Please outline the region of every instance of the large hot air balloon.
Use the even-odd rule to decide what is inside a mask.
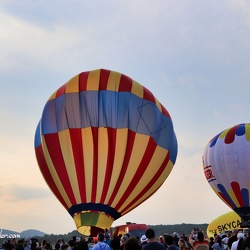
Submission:
[[[35,137],[35,150],[38,163],[43,177],[54,194],[69,213],[74,219],[78,231],[85,235],[91,235],[91,230],[95,228],[103,229],[110,228],[112,222],[132,210],[152,195],[163,183],[171,172],[177,156],[177,142],[171,118],[168,112],[154,96],[150,91],[135,81],[123,74],[108,70],[100,69],[81,73],[70,80],[56,91],[49,99],[44,108],[41,119],[37,127]]]
[[[246,124],[240,124],[225,130],[217,135],[209,142],[204,151],[203,158],[203,164],[204,172],[208,182],[216,194],[231,208],[242,218],[243,222],[246,222],[250,220],[250,207],[249,203],[250,197],[249,190],[250,192],[250,124],[244,123]]]

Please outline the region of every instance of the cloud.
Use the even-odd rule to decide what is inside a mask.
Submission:
[[[203,85],[209,85],[209,80],[204,77],[204,76],[197,74],[189,74],[187,75],[181,75],[178,77],[178,81],[181,86],[183,86],[181,85],[187,86],[194,90],[197,89],[198,86]]]
[[[9,195],[7,199],[8,199],[9,202],[14,202],[30,200],[36,200],[46,198],[51,196],[51,192],[47,189],[41,187],[37,187],[29,185],[22,186],[17,184],[13,184],[8,186],[6,191]],[[31,180],[29,181],[32,181],[32,178],[30,178]]]
[[[69,48],[74,46],[75,41],[79,39],[79,34],[66,27],[61,26],[57,27],[53,31],[47,30],[37,26],[33,23],[28,23],[15,17],[9,16],[2,12],[0,12],[0,18],[5,21],[1,29],[1,34],[2,48],[7,48],[2,50],[2,56],[0,62],[1,69],[6,71],[21,70],[27,69],[27,65],[30,71],[34,70],[39,64],[45,65],[49,57],[51,62],[57,65],[58,55],[62,54],[62,51],[67,51]]]

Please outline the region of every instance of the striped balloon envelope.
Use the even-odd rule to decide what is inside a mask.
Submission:
[[[203,158],[203,165],[204,173],[208,182],[214,191],[224,203],[234,210],[242,219],[244,221],[250,220],[250,192],[249,194],[250,188],[250,124],[245,123],[236,125],[223,131],[214,137],[207,145],[204,151]]]
[[[84,72],[74,77],[52,94],[45,106],[35,134],[35,149],[37,161],[44,179],[56,197],[74,219],[78,231],[84,235],[91,235],[92,229],[97,228],[103,229],[110,228],[114,220],[129,212],[155,193],[167,178],[173,168],[177,155],[177,142],[171,118],[168,112],[154,96],[151,92],[134,80],[123,74],[109,70],[100,69]]]

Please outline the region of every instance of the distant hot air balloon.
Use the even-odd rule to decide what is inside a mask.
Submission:
[[[241,217],[244,222],[250,221],[250,207],[249,203],[250,197],[249,190],[250,192],[250,124],[246,123],[244,124],[240,124],[225,130],[217,135],[209,142],[204,151],[203,158],[203,164],[204,172],[208,182],[216,194],[231,208]]]
[[[233,211],[232,211],[221,215],[213,220],[214,221],[211,221],[207,228],[207,235],[210,239],[210,237],[214,237],[214,234],[219,234],[226,231],[232,231],[235,229],[239,229],[242,227],[240,226],[242,221],[238,214]]]
[[[177,156],[177,142],[171,118],[168,112],[153,95],[149,90],[125,75],[112,71],[102,69],[80,73],[70,80],[56,91],[49,99],[44,108],[41,119],[37,127],[35,137],[35,150],[38,163],[43,176],[53,193],[74,219],[78,231],[85,235],[90,235],[93,228],[105,229],[111,226],[113,221],[129,212],[151,196],[163,183],[171,172]]]

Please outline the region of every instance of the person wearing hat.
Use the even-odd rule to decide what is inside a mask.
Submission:
[[[174,243],[177,247],[178,246],[179,238],[177,233],[175,231],[173,234]]]
[[[244,233],[244,239],[241,246],[241,250],[250,250],[250,231],[249,231],[246,236]]]
[[[241,245],[244,238],[244,234],[241,232],[240,231],[237,235],[237,241],[235,241],[232,243],[231,250],[235,250],[240,249],[240,245]],[[239,245],[239,249],[238,247]]]
[[[147,245],[147,237],[145,235],[141,235],[143,236],[140,238],[141,247],[143,247],[146,243]]]
[[[109,244],[108,246],[105,242],[104,244],[104,235],[103,233],[99,233],[97,236],[98,243],[93,246],[92,250],[110,250]]]

